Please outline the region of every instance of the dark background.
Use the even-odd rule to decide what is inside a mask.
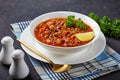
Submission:
[[[22,21],[31,20],[40,15],[47,12],[56,11],[63,11],[61,10],[68,11],[73,11],[82,13],[88,15],[89,12],[92,11],[96,13],[97,15],[101,17],[105,15],[112,19],[119,18],[120,20],[120,0],[0,0],[0,40],[5,36],[10,36],[14,38],[15,39],[15,36],[12,33],[9,28],[11,23],[19,22]],[[25,56],[25,60],[29,66],[30,70],[30,73],[28,77],[23,80],[38,80],[40,79],[38,75],[31,64],[27,57],[28,56]],[[0,80],[11,80],[13,79],[9,76],[8,69],[9,71],[9,66],[2,65],[0,62]],[[96,79],[94,80],[120,80],[120,71],[115,71],[117,72],[114,72]],[[109,45],[119,53],[120,53],[120,39],[114,39],[106,37],[107,43]],[[19,48],[22,49],[16,39],[14,43],[15,48]],[[1,46],[0,44],[0,48],[1,50]]]

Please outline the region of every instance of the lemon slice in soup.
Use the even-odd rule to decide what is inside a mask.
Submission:
[[[84,41],[88,41],[92,39],[95,35],[93,31],[92,32],[80,33],[75,34],[75,35],[79,40]]]

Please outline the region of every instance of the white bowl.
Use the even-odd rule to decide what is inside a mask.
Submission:
[[[46,49],[52,52],[53,53],[57,53],[55,54],[59,53],[62,54],[62,53],[66,54],[67,53],[73,53],[84,50],[90,45],[96,41],[99,36],[100,30],[99,26],[94,20],[87,16],[83,14],[74,12],[66,11],[57,11],[55,12],[50,12],[39,16],[34,19],[31,23],[29,27],[30,27],[30,32],[33,38],[39,45],[44,47]],[[81,46],[71,47],[60,47],[48,45],[41,42],[36,39],[34,35],[34,28],[40,23],[46,20],[52,18],[63,17],[67,18],[66,17],[70,15],[75,15],[75,18],[81,18],[83,21],[84,22],[91,26],[91,27],[95,33],[95,35],[94,39],[90,41],[90,42],[86,44]]]

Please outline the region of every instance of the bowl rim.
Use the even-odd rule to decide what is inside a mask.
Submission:
[[[100,29],[100,28],[97,22],[91,18],[84,14],[78,12],[68,11],[54,11],[52,12],[48,12],[40,15],[32,20],[29,26],[30,28],[30,33],[32,33],[32,36],[34,40],[43,45],[48,47],[62,49],[71,49],[83,47],[87,46],[91,44],[99,37]],[[33,24],[37,21],[38,21],[39,18],[52,14],[56,14],[57,13],[68,13],[66,14],[71,13],[73,13],[78,15],[83,16],[87,18],[93,22],[94,22],[94,25],[95,23],[97,27],[98,25],[97,30],[97,37],[95,34],[95,36],[91,41],[86,44],[78,46],[68,47],[55,46],[43,43],[44,42],[41,42],[37,39],[36,38],[34,34],[34,30],[31,31],[31,28]],[[44,21],[48,19],[43,19],[42,21],[39,21],[39,23]],[[34,25],[34,28],[38,25],[37,23],[35,27]],[[54,17],[52,18],[56,18],[58,17]],[[93,29],[92,26],[91,28]],[[47,18],[49,19],[51,18]],[[95,31],[94,30],[94,32],[95,32]]]

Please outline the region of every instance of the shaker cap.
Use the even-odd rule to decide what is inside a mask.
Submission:
[[[24,53],[21,49],[17,49],[13,51],[12,56],[14,58],[20,58],[24,57]]]
[[[14,41],[10,36],[6,36],[2,38],[1,43],[3,44],[7,44]]]

